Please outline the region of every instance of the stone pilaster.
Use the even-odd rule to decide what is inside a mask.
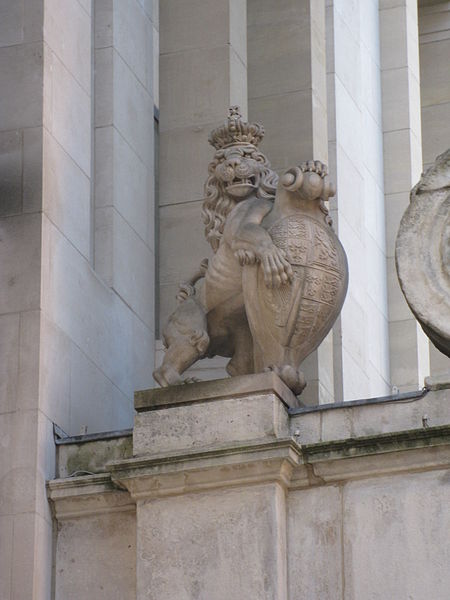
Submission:
[[[365,2],[329,2],[327,8],[327,76],[330,173],[337,186],[337,196],[331,202],[333,222],[347,254],[349,265],[349,287],[342,313],[334,329],[335,401],[349,400],[364,396],[369,397],[380,396],[390,393],[387,297],[385,281],[386,271],[383,178],[383,141],[380,66],[378,2],[372,0]]]
[[[136,396],[137,415],[133,435],[133,458],[111,463],[112,480],[127,489],[136,503],[137,537],[137,598],[189,600],[197,595],[218,599],[245,597],[287,599],[286,508],[286,487],[299,456],[295,443],[289,436],[289,419],[287,409],[297,404],[296,397],[271,373],[160,390],[150,390]]]
[[[155,231],[155,148],[154,137],[155,71],[153,62],[154,40],[157,35],[157,16],[154,11],[135,0],[94,0],[95,104],[93,118],[95,155],[94,160],[95,177],[94,196],[94,266],[100,277],[129,305],[136,316],[146,328],[148,337],[154,337],[154,309],[155,263],[154,245]]]
[[[328,163],[325,45],[325,2],[321,0],[291,0],[280,2],[276,0],[248,0],[248,90],[250,119],[264,124],[266,135],[262,147],[277,172],[299,164],[312,158]],[[316,351],[302,365],[308,384],[302,395],[302,401],[313,404],[333,401],[333,341],[331,332]]]
[[[409,191],[418,182],[422,169],[421,116],[420,111],[420,87],[417,2],[413,0],[404,0],[392,6],[390,2],[382,2],[380,8],[380,28],[383,116],[384,182],[386,224],[386,239],[388,290],[389,332],[391,385],[402,391],[423,387],[424,378],[429,372],[429,347],[428,340],[407,306],[398,282],[395,265],[395,241],[401,217],[409,203]]]
[[[200,0],[165,0],[160,7],[160,130],[159,241],[160,326],[164,325],[168,316],[175,308],[175,296],[179,283],[196,270],[201,260],[210,254],[210,249],[203,236],[203,225],[200,214],[203,196],[203,185],[207,175],[207,167],[213,153],[207,141],[209,132],[227,117],[229,105],[240,105],[243,116],[247,116],[246,0],[211,0],[205,3]]]
[[[450,148],[450,71],[448,67],[448,59],[450,51],[450,6],[447,1],[426,6],[419,5],[419,43],[420,65],[420,79],[422,139],[422,149],[424,170],[430,166],[438,155]],[[430,344],[430,371],[431,375],[450,371],[449,359]]]

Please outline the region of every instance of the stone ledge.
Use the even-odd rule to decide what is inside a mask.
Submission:
[[[108,466],[111,471],[111,479],[120,488],[127,489],[135,501],[223,488],[269,483],[277,483],[288,488],[293,469],[299,464],[300,449],[292,438],[269,442],[264,441],[237,446],[229,445],[218,448],[193,452],[188,454],[174,454],[170,456],[142,457],[112,462]]]
[[[309,463],[326,459],[342,459],[375,454],[383,454],[388,452],[399,451],[436,446],[445,444],[450,445],[450,425],[439,426],[420,429],[408,430],[382,434],[308,444],[301,446],[303,458]]]
[[[134,399],[134,407],[137,412],[142,412],[201,402],[220,400],[227,398],[238,398],[249,395],[274,394],[289,408],[296,408],[300,406],[298,399],[281,380],[277,375],[272,372],[232,377],[218,380],[198,382],[194,383],[139,391],[135,392]]]
[[[440,375],[425,377],[425,387],[427,390],[436,391],[450,389],[450,373],[446,373]]]
[[[442,469],[450,467],[450,425],[431,428],[300,446],[292,437],[272,441],[260,440],[245,444],[230,444],[208,449],[168,453],[146,457],[138,457],[109,462],[106,466],[108,473],[48,481],[48,495],[55,508],[55,514],[58,519],[120,511],[132,511],[136,501],[222,488],[270,483],[277,483],[288,489],[298,489],[384,475]]]
[[[90,475],[51,480],[47,482],[47,496],[53,508],[55,517],[59,520],[110,513],[135,511],[135,504],[127,491],[121,490],[112,482],[110,473]]]

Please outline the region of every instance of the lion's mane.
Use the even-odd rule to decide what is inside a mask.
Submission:
[[[205,225],[205,236],[215,253],[218,248],[223,232],[227,217],[236,204],[235,200],[226,194],[223,183],[215,176],[215,167],[226,159],[226,149],[221,149],[216,152],[208,167],[209,175],[204,186],[205,194],[202,210],[202,218]],[[233,152],[238,151],[244,159],[249,157],[261,165],[261,176],[256,194],[258,198],[274,201],[279,176],[271,169],[270,164],[265,155],[252,145],[246,145],[238,148],[233,147]]]

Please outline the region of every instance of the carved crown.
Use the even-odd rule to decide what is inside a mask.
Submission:
[[[211,131],[208,140],[211,145],[218,150],[231,145],[244,144],[251,144],[257,147],[265,134],[263,126],[257,123],[248,123],[242,120],[239,106],[232,106],[229,110],[229,116],[223,125]]]

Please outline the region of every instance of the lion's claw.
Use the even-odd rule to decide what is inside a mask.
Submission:
[[[264,273],[264,278],[266,286],[270,288],[277,288],[291,281],[293,276],[292,268],[290,264],[287,260],[284,251],[273,245],[271,249],[266,249],[260,253],[259,259]]]

